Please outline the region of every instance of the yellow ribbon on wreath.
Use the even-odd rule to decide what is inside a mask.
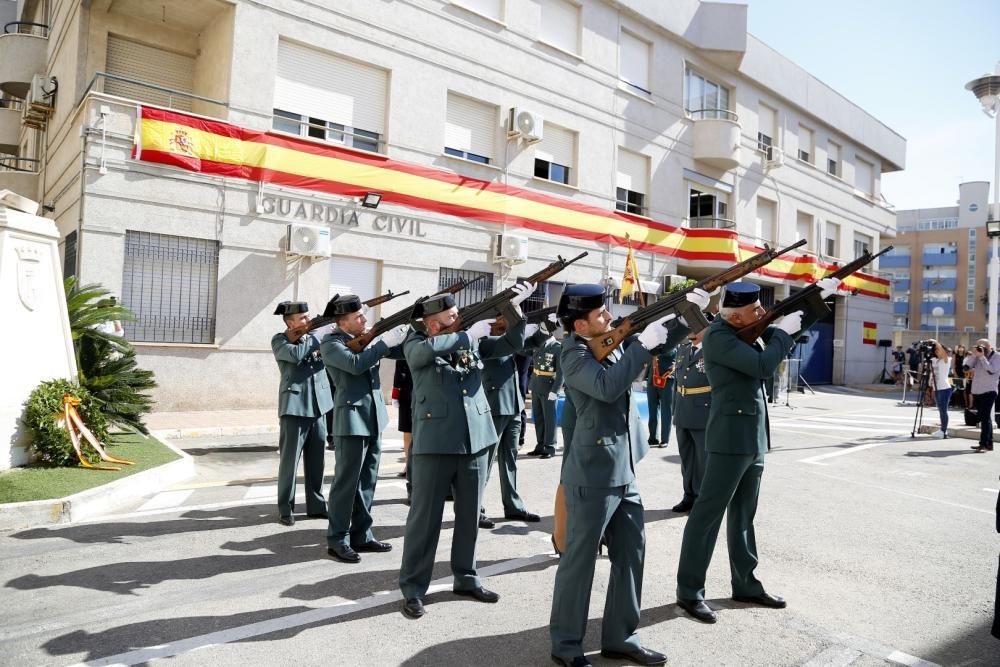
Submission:
[[[81,447],[81,436],[96,450],[102,461],[132,466],[134,462],[111,456],[86,425],[76,408],[80,403],[80,399],[72,394],[63,394],[63,411],[55,414],[58,424],[68,431],[76,454],[82,466],[98,470],[120,471],[120,467],[108,466],[96,466],[88,462],[82,454]]]

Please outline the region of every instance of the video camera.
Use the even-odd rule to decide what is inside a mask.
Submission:
[[[936,349],[937,343],[934,339],[916,341],[915,345],[921,355],[926,359],[933,358],[936,354]]]

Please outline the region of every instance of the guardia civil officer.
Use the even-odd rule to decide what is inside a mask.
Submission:
[[[647,374],[646,392],[648,412],[649,442],[651,446],[666,447],[669,442],[672,423],[672,405],[675,382],[672,375],[674,362],[676,357],[675,350],[670,350],[655,355]]]
[[[491,348],[489,355],[484,354],[485,349],[481,343],[481,356],[483,361],[482,378],[498,440],[489,461],[487,473],[487,486],[492,469],[492,460],[497,460],[500,473],[501,496],[505,519],[529,522],[540,522],[540,516],[527,510],[517,488],[517,452],[521,426],[520,414],[525,404],[518,385],[519,379],[515,353],[542,344],[548,337],[548,333],[540,328],[526,339],[526,323],[522,316],[516,323],[509,323],[505,314],[499,313],[493,324],[490,335],[503,337],[487,346]],[[480,528],[492,528],[495,524],[481,508]]]
[[[688,330],[676,322],[670,331],[664,326],[669,316],[651,324],[623,350],[617,349],[601,364],[586,345],[590,339],[610,330],[612,317],[605,306],[605,292],[601,285],[576,285],[565,288],[557,310],[568,334],[560,354],[567,395],[571,397],[576,413],[571,445],[565,448],[561,475],[566,501],[566,543],[556,574],[550,622],[551,658],[558,664],[576,667],[590,665],[583,651],[596,558],[601,535],[606,534],[611,571],[601,637],[602,656],[648,665],[664,664],[667,656],[642,647],[636,632],[639,623],[645,543],[642,503],[635,478],[635,465],[649,449],[630,387],[652,359],[651,350],[675,345]],[[703,308],[708,304],[707,294],[699,290],[690,297]]]
[[[337,388],[334,397],[333,431],[336,449],[335,474],[329,496],[327,542],[329,555],[342,562],[356,563],[362,560],[358,552],[386,552],[393,548],[390,544],[376,540],[372,532],[371,506],[375,491],[381,452],[381,433],[389,421],[379,377],[380,360],[385,357],[401,358],[401,344],[409,327],[401,326],[382,334],[358,354],[346,346],[354,338],[364,333],[367,321],[361,300],[355,295],[342,295],[330,301],[323,315],[335,318],[335,327],[322,341],[321,350],[323,361]]]
[[[556,453],[556,431],[557,427],[556,406],[559,392],[562,390],[563,382],[560,360],[563,342],[548,334],[550,328],[554,331],[555,322],[547,321],[542,323],[539,332],[545,335],[543,340],[534,346],[532,357],[532,377],[530,383],[530,389],[532,396],[532,415],[535,429],[536,445],[528,455],[536,455],[543,459],[551,458]]]
[[[446,495],[453,489],[455,515],[451,556],[454,593],[494,604],[500,596],[484,588],[476,571],[475,554],[480,503],[486,479],[489,450],[498,440],[482,380],[480,355],[493,356],[498,346],[514,349],[518,327],[511,326],[503,337],[488,337],[492,324],[488,321],[476,322],[465,331],[448,334],[439,333],[457,320],[458,312],[453,296],[446,294],[431,297],[415,305],[413,317],[423,319],[426,331],[410,331],[404,343],[404,352],[413,380],[413,436],[411,448],[411,467],[413,490],[406,525],[399,585],[404,598],[403,614],[411,618],[421,618],[425,612],[423,600],[431,579]],[[534,287],[515,285],[518,304],[526,298]]]
[[[712,397],[706,429],[706,466],[700,489],[685,527],[678,567],[676,592],[678,605],[699,621],[716,623],[716,615],[705,602],[705,580],[723,515],[727,513],[727,533],[733,600],[774,608],[785,608],[785,600],[767,592],[753,574],[758,562],[753,521],[756,510],[764,460],[770,438],[763,382],[773,376],[782,360],[791,352],[796,336],[815,319],[810,317],[803,323],[802,310],[786,315],[765,331],[762,344],[748,344],[737,334],[738,330],[759,320],[765,311],[759,300],[760,288],[752,283],[736,282],[726,286],[719,316],[710,325],[703,339],[705,370],[711,387]],[[841,281],[825,278],[818,281],[823,299],[835,292]]]
[[[271,340],[272,350],[281,374],[279,389],[279,460],[277,501],[280,523],[287,526],[295,525],[294,510],[296,475],[300,458],[304,458],[307,516],[326,518],[326,501],[323,494],[324,448],[327,433],[325,415],[333,406],[329,381],[320,354],[320,343],[307,329],[310,322],[307,303],[286,301],[277,305],[275,314],[283,317],[287,330],[275,334]]]
[[[678,451],[680,456],[683,485],[683,499],[671,509],[677,513],[689,512],[697,497],[704,471],[706,454],[705,449],[705,433],[711,401],[711,388],[705,370],[702,342],[706,329],[688,335],[688,341],[677,347],[674,376],[676,384],[673,399],[673,416],[677,437]]]

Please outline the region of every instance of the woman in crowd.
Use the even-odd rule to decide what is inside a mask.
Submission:
[[[935,392],[935,402],[939,411],[941,428],[934,435],[941,438],[948,438],[947,432],[949,419],[948,414],[949,403],[953,392],[953,387],[950,379],[953,369],[952,357],[949,348],[942,346],[939,342],[934,341],[935,355],[932,359],[932,375]]]
[[[967,405],[966,401],[967,387],[966,373],[963,367],[963,361],[966,354],[966,348],[960,344],[955,347],[953,358],[952,369],[953,385],[955,389],[953,396],[953,400],[958,408],[965,408]]]

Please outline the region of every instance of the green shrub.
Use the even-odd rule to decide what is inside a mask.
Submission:
[[[64,395],[69,394],[78,398],[80,402],[76,409],[88,428],[101,443],[108,443],[108,433],[106,420],[99,406],[86,389],[63,378],[43,382],[31,392],[25,404],[24,422],[34,437],[29,449],[35,454],[37,464],[51,467],[76,465],[78,461],[68,431],[60,422],[64,411]],[[98,463],[100,459],[96,451],[81,437],[81,453],[91,463]]]

